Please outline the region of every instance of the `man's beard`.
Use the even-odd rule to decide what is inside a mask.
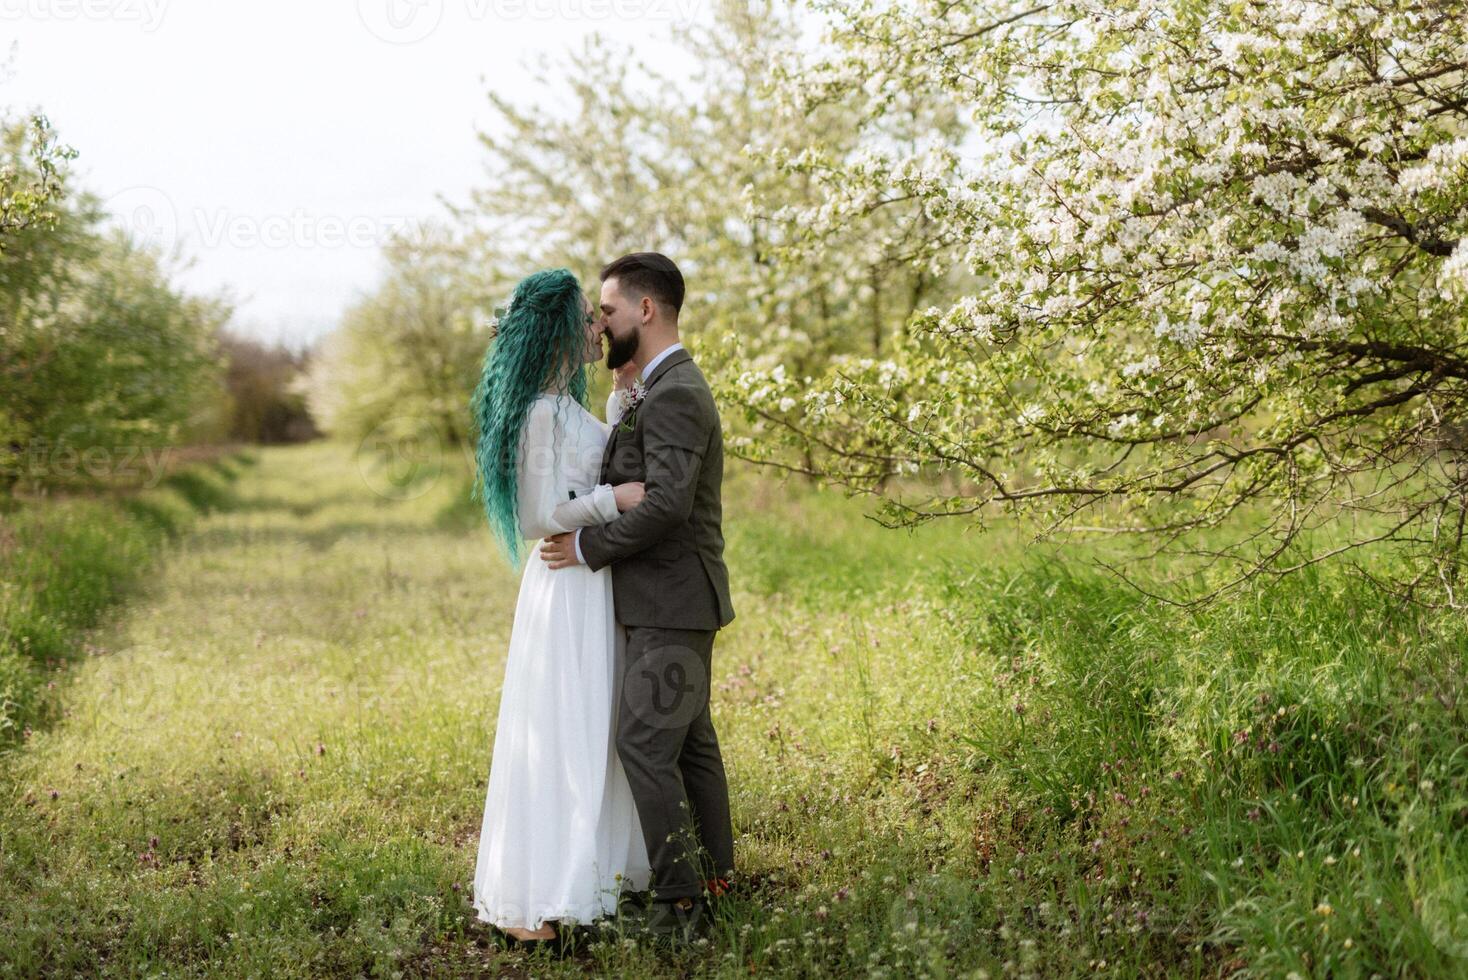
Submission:
[[[616,370],[631,361],[635,355],[639,346],[640,334],[640,325],[632,329],[626,337],[620,339],[608,332],[608,347],[606,364],[609,370]]]

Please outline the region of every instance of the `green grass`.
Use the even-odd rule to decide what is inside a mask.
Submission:
[[[147,573],[161,544],[183,532],[197,515],[228,504],[239,463],[221,459],[209,464],[196,464],[167,476],[160,489],[108,492],[99,495],[5,501],[4,513],[0,513],[0,766],[30,728],[54,721],[61,703],[47,693],[56,690],[56,674],[87,651],[86,631],[98,624],[110,607],[130,592]]]
[[[859,503],[745,471],[730,473],[726,525],[737,618],[715,644],[715,716],[730,776],[740,872],[750,883],[711,943],[674,953],[602,944],[574,962],[539,961],[493,948],[467,901],[518,576],[501,563],[454,467],[391,494],[340,445],[269,448],[232,486],[232,500],[199,519],[66,685],[67,719],[31,737],[0,791],[0,975],[393,975],[1267,976],[1460,976],[1468,967],[1468,764],[1463,622],[1395,612],[1343,573],[1316,569],[1198,612],[1150,601],[1093,567],[1091,545],[1037,546],[1012,527],[977,536],[941,523],[910,533],[884,530],[862,517]]]

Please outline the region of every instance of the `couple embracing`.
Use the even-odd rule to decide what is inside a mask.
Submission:
[[[475,489],[494,533],[513,564],[525,560],[508,650],[472,895],[478,916],[524,946],[555,941],[558,929],[614,920],[638,933],[686,938],[705,931],[711,901],[727,891],[734,860],[727,781],[710,713],[711,655],[716,631],[733,620],[721,529],[722,432],[717,409],[705,377],[679,342],[678,321],[685,285],[676,264],[659,253],[626,254],[602,269],[598,306],[591,305],[575,277],[565,269],[537,272],[518,283],[487,352],[471,406],[478,428]],[[602,421],[586,408],[589,366],[603,358],[616,379]],[[522,556],[524,544],[539,541],[533,554]]]

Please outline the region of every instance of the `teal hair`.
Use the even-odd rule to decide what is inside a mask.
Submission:
[[[538,395],[549,387],[566,390],[583,408],[587,402],[587,369],[580,356],[585,344],[585,322],[580,283],[568,269],[560,268],[533,273],[516,284],[508,309],[500,316],[496,332],[484,354],[481,376],[469,404],[473,423],[477,425],[476,472],[470,499],[481,499],[488,523],[512,566],[520,568],[522,543],[517,504],[517,473],[521,436],[527,416]]]

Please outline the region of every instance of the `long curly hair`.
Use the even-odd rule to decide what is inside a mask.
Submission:
[[[502,314],[483,358],[481,375],[470,402],[471,421],[477,426],[476,471],[470,499],[481,499],[488,522],[511,566],[520,568],[522,547],[517,504],[517,472],[522,432],[529,412],[538,395],[549,386],[568,393],[585,408],[587,402],[588,372],[580,356],[585,343],[585,320],[580,283],[568,269],[558,268],[533,273],[516,284],[508,307]]]

